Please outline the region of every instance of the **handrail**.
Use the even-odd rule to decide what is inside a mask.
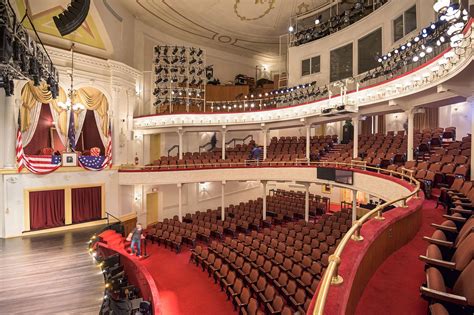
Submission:
[[[233,142],[234,144],[234,148],[236,144],[236,141],[242,141],[243,144],[245,144],[245,141],[250,138],[252,142],[253,138],[253,135],[249,135],[243,138],[234,138],[225,143],[226,147],[227,146],[231,143]]]
[[[118,221],[119,223],[123,223],[122,222],[120,219],[106,211],[106,213],[105,211],[106,215],[107,225],[109,225],[110,221],[109,217],[111,217]]]
[[[173,145],[168,151],[168,157],[170,156],[170,152],[177,148],[178,150],[178,154],[179,156],[180,149],[179,145]]]
[[[211,142],[209,142],[201,146],[199,146],[199,153],[201,153],[201,149],[203,149],[209,145],[211,145]]]
[[[321,280],[319,292],[317,298],[313,312],[314,315],[320,315],[324,314],[324,308],[331,285],[340,285],[343,281],[342,277],[338,274],[338,269],[341,262],[341,256],[343,251],[350,239],[358,242],[363,241],[363,236],[361,236],[360,231],[362,227],[372,216],[376,214],[375,220],[384,220],[382,212],[386,207],[402,201],[402,207],[407,207],[407,200],[415,196],[416,194],[417,197],[420,190],[420,182],[413,177],[413,173],[403,168],[401,173],[387,170],[391,175],[394,174],[400,175],[402,179],[407,179],[411,184],[415,184],[415,189],[408,195],[394,200],[383,203],[367,213],[358,220],[354,222],[352,227],[347,232],[341,240],[334,253],[329,258],[329,264]]]

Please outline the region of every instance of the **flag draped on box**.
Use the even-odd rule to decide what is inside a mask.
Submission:
[[[19,113],[19,118],[17,135],[16,144],[16,156],[17,160],[18,172],[20,172],[25,167],[32,173],[41,175],[50,173],[58,169],[61,165],[61,156],[55,155],[27,155],[24,153],[21,128],[21,117]]]
[[[88,170],[93,171],[99,171],[105,169],[107,166],[112,167],[112,140],[111,127],[109,122],[108,134],[107,139],[107,145],[105,151],[105,156],[79,156],[78,159],[80,166]]]

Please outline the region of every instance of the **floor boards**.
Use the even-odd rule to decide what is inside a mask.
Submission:
[[[85,229],[9,239],[0,239],[0,314],[98,314],[103,296],[104,284],[103,278],[99,268],[94,264],[92,259],[87,252],[87,242],[92,234],[98,231],[101,227],[94,227]]]

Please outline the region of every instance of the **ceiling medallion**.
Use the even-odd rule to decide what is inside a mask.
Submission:
[[[268,7],[263,13],[256,17],[250,17],[242,16],[239,12],[239,8],[238,8],[241,1],[242,0],[235,0],[234,8],[234,12],[236,16],[237,16],[243,21],[252,21],[260,19],[267,15],[274,7],[276,0],[255,0],[255,5],[264,5],[266,2],[268,5]]]

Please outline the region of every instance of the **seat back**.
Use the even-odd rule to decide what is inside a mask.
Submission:
[[[453,293],[457,295],[464,296],[467,298],[467,302],[471,307],[474,306],[474,261],[471,261],[464,269],[459,276],[453,287]]]

